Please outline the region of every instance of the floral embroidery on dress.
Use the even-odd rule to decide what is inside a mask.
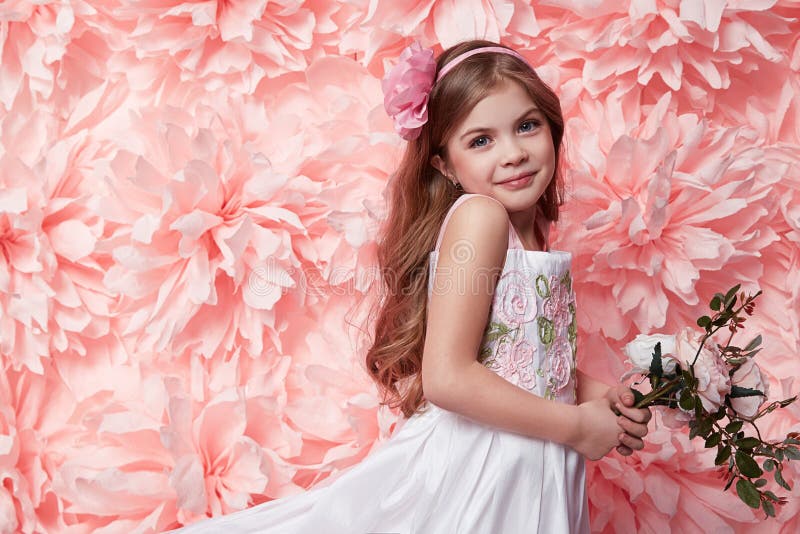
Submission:
[[[555,276],[551,276],[550,283],[550,295],[544,303],[544,315],[548,318],[553,321],[556,331],[561,332],[567,328],[570,320],[570,310],[569,312],[570,296],[569,291],[565,285],[559,280]]]
[[[485,341],[478,359],[485,366],[493,370],[511,382],[532,391],[536,388],[536,371],[533,367],[535,356],[536,347],[523,338],[518,340],[516,338],[521,330],[519,326],[512,328],[502,323],[491,322],[484,335]]]
[[[484,343],[479,358],[482,363],[516,385],[532,390],[536,388],[536,371],[533,366],[536,347],[523,338],[518,339],[523,331],[523,324],[533,321],[537,314],[536,301],[528,296],[533,280],[526,272],[514,270],[503,274],[497,283],[494,310],[497,320],[489,323],[484,334]]]
[[[535,347],[523,338],[511,344],[506,342],[498,348],[497,359],[500,364],[500,373],[516,385],[520,385],[529,390],[535,389],[535,372],[532,366],[534,358]]]
[[[562,392],[576,375],[575,340],[576,336],[570,332],[576,332],[574,298],[571,289],[571,278],[568,270],[560,279],[553,275],[547,280],[549,292],[543,306],[543,317],[539,317],[539,334],[540,340],[547,348],[547,362],[545,366],[548,382],[545,394],[546,398],[553,398]]]
[[[521,270],[513,270],[503,274],[498,282],[492,308],[478,359],[484,365],[512,383],[532,392],[543,387],[542,397],[552,400],[563,394],[574,381],[576,374],[575,360],[577,331],[574,299],[569,269],[560,276],[540,274],[534,276]]]
[[[527,294],[531,285],[530,277],[521,271],[509,271],[501,276],[498,282],[496,290],[499,296],[497,307],[498,318],[505,323],[511,325],[517,325],[533,320],[537,313],[536,302]]]

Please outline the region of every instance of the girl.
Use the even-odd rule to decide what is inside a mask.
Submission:
[[[522,56],[512,50],[487,41],[470,41],[451,47],[434,60],[432,51],[411,44],[383,81],[386,108],[400,134],[410,142],[391,186],[391,206],[378,251],[385,289],[376,324],[374,343],[366,357],[367,368],[393,406],[399,406],[405,416],[393,437],[359,464],[328,479],[305,493],[190,526],[184,532],[262,532],[278,534],[362,534],[378,532],[407,534],[589,532],[589,522],[584,482],[584,458],[599,459],[616,447],[623,456],[642,448],[651,412],[630,408],[634,402],[629,388],[607,386],[576,370],[575,300],[571,285],[570,253],[548,250],[548,227],[557,220],[563,182],[559,166],[563,125],[559,101]]]

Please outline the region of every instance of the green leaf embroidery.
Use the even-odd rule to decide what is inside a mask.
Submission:
[[[569,270],[566,270],[560,280],[562,284],[566,286],[567,292],[571,292],[571,284],[572,280],[571,278],[571,274]]]
[[[548,278],[541,274],[536,277],[535,283],[537,294],[542,298],[548,298],[550,295],[550,288]]]
[[[540,316],[537,321],[538,325],[538,334],[540,340],[548,349],[554,340],[555,335],[553,322],[545,317]]]

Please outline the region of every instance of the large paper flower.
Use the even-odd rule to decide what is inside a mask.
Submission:
[[[755,284],[763,268],[761,249],[778,238],[772,230],[760,230],[766,222],[774,186],[786,165],[751,144],[751,131],[745,128],[716,128],[692,115],[676,115],[669,111],[670,95],[665,95],[633,132],[625,126],[627,118],[639,117],[639,107],[625,109],[619,121],[611,119],[618,111],[612,101],[584,105],[583,117],[570,120],[567,128],[577,136],[570,144],[569,159],[575,162],[571,176],[575,184],[574,203],[564,211],[572,230],[564,234],[561,246],[573,252],[578,263],[588,268],[575,270],[575,282],[584,306],[604,310],[603,321],[596,324],[608,335],[621,339],[629,327],[623,315],[632,320],[637,330],[674,329],[695,321],[687,306],[700,303],[699,293],[713,292],[713,288],[700,281],[701,273],[715,273],[714,287]],[[610,313],[615,308],[621,315]]]
[[[89,27],[97,24],[98,11],[84,0],[76,0],[68,2],[54,1],[8,0],[0,4],[0,106],[10,109],[16,95],[20,92],[29,92],[32,97],[47,100],[53,98],[63,105],[69,103],[72,97],[79,96],[105,81],[105,75],[108,50],[106,43],[87,32]],[[87,55],[83,50],[85,46],[93,51]]]
[[[108,333],[113,297],[104,287],[102,261],[107,255],[96,249],[105,227],[103,219],[94,212],[87,198],[102,188],[97,169],[106,163],[112,150],[108,141],[100,142],[87,135],[85,129],[71,128],[72,118],[67,123],[45,109],[36,109],[28,95],[21,94],[8,114],[0,119],[0,248],[0,344],[0,351],[15,370],[23,366],[35,373],[43,373],[42,360],[71,350],[83,355],[90,340]],[[85,102],[83,127],[96,125],[104,113],[96,113],[89,98]]]
[[[306,68],[309,62],[305,54],[312,48],[315,19],[313,11],[297,0],[245,0],[238,2],[213,1],[207,2],[185,2],[181,0],[133,0],[113,9],[114,21],[108,31],[129,33],[129,39],[120,45],[127,49],[132,43],[136,59],[160,65],[167,59],[179,68],[181,81],[191,80],[204,85],[208,91],[225,87],[243,93],[252,94],[261,80],[276,77],[290,71],[300,71]],[[170,69],[166,66],[158,66],[155,71]]]
[[[729,6],[708,0],[681,2],[674,0],[661,0],[649,2],[606,0],[599,2],[578,2],[557,0],[550,2],[576,14],[566,17],[567,21],[549,30],[548,38],[556,46],[556,54],[564,61],[580,59],[584,65],[582,75],[584,88],[594,96],[613,88],[629,88],[634,84],[651,87],[655,98],[666,90],[680,92],[679,100],[696,109],[712,110],[718,93],[723,99],[735,72],[749,79],[760,66],[782,60],[780,45],[785,35],[792,33],[791,20],[788,16],[771,10],[770,3],[746,2],[741,6]]]

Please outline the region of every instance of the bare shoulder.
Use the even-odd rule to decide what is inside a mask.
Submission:
[[[498,200],[485,195],[473,194],[456,207],[444,231],[440,248],[440,260],[445,260],[444,256],[450,253],[463,258],[465,254],[473,257],[479,255],[486,259],[503,257],[508,247],[509,218],[506,209]]]

